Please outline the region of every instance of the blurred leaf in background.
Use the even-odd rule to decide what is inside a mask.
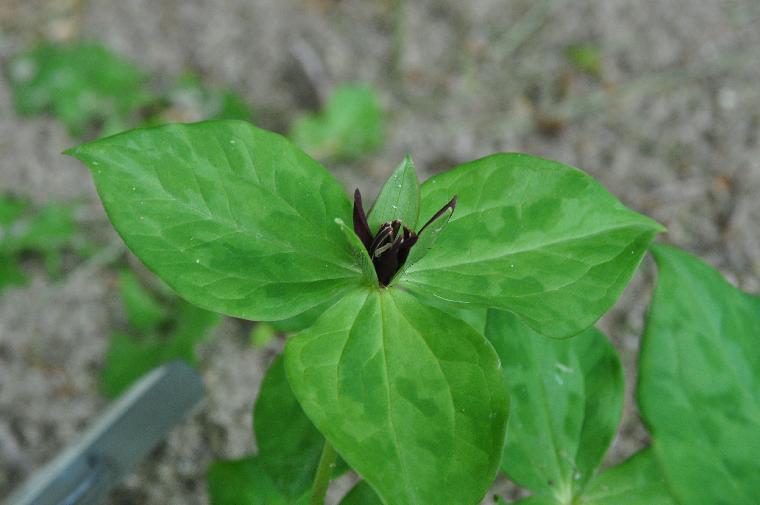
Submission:
[[[102,126],[102,133],[113,133],[131,125],[139,109],[152,101],[153,97],[144,86],[146,76],[134,64],[97,43],[81,42],[68,45],[44,43],[32,50],[17,56],[10,61],[8,72],[15,108],[18,114],[28,116],[50,112],[63,122],[73,136],[82,137],[93,127]]]
[[[0,195],[0,290],[11,285],[20,285],[25,283],[27,277],[21,268],[21,257],[26,254],[40,255],[43,259],[48,275],[55,278],[61,275],[62,254],[66,249],[78,252],[84,251],[85,245],[78,231],[74,215],[75,205],[55,203],[36,209],[27,200]]]
[[[249,335],[250,341],[252,346],[260,348],[267,347],[277,336],[277,331],[275,327],[268,323],[264,322],[258,322],[253,327]]]
[[[140,281],[132,271],[124,270],[119,274],[119,287],[130,329],[137,337],[121,332],[112,333],[103,374],[103,392],[110,397],[117,396],[148,371],[162,364],[179,359],[183,360],[194,366],[198,364],[195,352],[196,345],[205,340],[219,320],[219,315],[193,306],[172,295],[169,300],[161,300],[142,285]]]
[[[217,88],[205,84],[199,76],[191,73],[185,73],[163,95],[165,109],[147,121],[149,125],[156,125],[171,121],[176,122],[190,122],[215,119],[230,119],[251,120],[253,113],[251,108],[240,95],[231,89]]]
[[[291,131],[291,139],[312,156],[321,160],[347,160],[356,159],[380,147],[383,141],[383,115],[376,92],[370,86],[354,84],[338,87],[321,113],[304,115],[295,122]]]
[[[260,460],[257,456],[252,455],[236,460],[219,460],[214,462],[209,466],[207,478],[210,503],[214,505],[308,505],[310,497],[310,491],[297,498],[287,498],[279,492],[261,466]]]
[[[591,76],[597,78],[601,77],[602,69],[602,59],[600,47],[590,42],[573,44],[567,48],[566,56],[568,61],[574,68]]]

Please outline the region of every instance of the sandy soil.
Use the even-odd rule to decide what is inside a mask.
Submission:
[[[338,82],[362,80],[378,88],[388,115],[387,143],[379,153],[358,163],[330,167],[345,184],[371,194],[405,153],[411,153],[424,176],[494,151],[515,150],[537,154],[583,168],[603,182],[628,205],[661,221],[670,231],[663,239],[703,256],[743,288],[760,293],[760,139],[760,30],[760,3],[754,0],[471,0],[380,0],[369,2],[321,0],[0,0],[0,59],[4,60],[40,38],[93,38],[138,61],[161,81],[189,68],[238,90],[256,107],[258,125],[284,131],[296,114],[319,103]],[[29,286],[7,291],[0,296],[0,499],[77,435],[107,402],[96,393],[109,330],[124,323],[113,274],[102,261],[74,264],[62,281],[50,282],[40,272]],[[172,435],[110,499],[113,504],[207,504],[204,476],[207,463],[214,458],[240,456],[254,448],[250,427],[250,411],[263,370],[276,351],[249,348],[244,324],[228,319],[202,351],[202,371],[210,393],[200,409]],[[7,83],[0,77],[0,190],[28,196],[40,203],[78,198],[85,203],[81,222],[116,255],[122,252],[119,240],[109,228],[84,168],[58,154],[74,142],[52,119],[18,119],[10,109]],[[607,462],[617,462],[647,442],[632,401],[637,347],[654,274],[648,261],[613,311],[601,323],[624,357],[629,388],[623,427]],[[574,71],[565,58],[566,47],[577,42],[592,42],[603,51],[600,79]]]

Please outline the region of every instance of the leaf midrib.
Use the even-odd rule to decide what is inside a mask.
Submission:
[[[640,224],[633,224],[620,225],[607,228],[592,233],[571,237],[566,237],[552,241],[547,242],[509,251],[503,251],[498,254],[481,258],[474,261],[441,263],[434,263],[424,268],[415,268],[415,266],[425,262],[425,258],[429,258],[430,254],[425,256],[407,270],[407,274],[413,274],[419,272],[424,272],[459,267],[463,265],[474,265],[482,263],[494,262],[508,258],[515,255],[537,251],[544,248],[549,248],[554,246],[578,241],[593,238],[603,234],[630,229],[631,231],[650,232],[655,233],[656,229]],[[448,224],[451,225],[453,221]]]

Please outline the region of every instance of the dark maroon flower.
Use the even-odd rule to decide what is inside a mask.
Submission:
[[[396,220],[382,224],[375,235],[370,229],[363,205],[360,191],[356,188],[354,196],[353,221],[354,231],[366,248],[376,271],[381,286],[387,286],[398,271],[403,265],[408,257],[410,251],[417,241],[419,236],[431,223],[437,219],[449,209],[453,211],[456,205],[456,196],[431,217],[425,225],[416,233],[411,230],[400,221]]]

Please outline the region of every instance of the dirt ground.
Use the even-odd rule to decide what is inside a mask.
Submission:
[[[404,154],[411,153],[424,176],[496,151],[524,151],[586,169],[631,207],[655,218],[670,229],[663,239],[704,257],[745,290],[760,293],[760,47],[760,2],[754,0],[395,0],[356,1],[348,0],[0,0],[0,57],[2,61],[41,38],[93,38],[130,57],[160,79],[167,80],[190,68],[210,81],[234,87],[254,105],[257,125],[284,132],[296,114],[319,104],[336,84],[348,81],[368,81],[379,91],[387,117],[387,142],[377,154],[359,162],[330,168],[346,185],[371,195]],[[61,281],[52,282],[40,272],[29,285],[0,294],[0,500],[25,478],[73,440],[108,403],[98,395],[98,374],[103,362],[107,334],[124,320],[112,273],[99,259],[73,265]],[[201,368],[209,393],[202,405],[110,498],[111,504],[207,504],[204,474],[211,459],[242,456],[253,449],[250,412],[262,373],[276,351],[250,348],[244,323],[227,319],[201,352]],[[11,110],[7,83],[0,77],[0,191],[27,196],[40,203],[78,199],[86,204],[79,220],[112,256],[123,253],[121,244],[108,225],[85,168],[58,153],[75,142],[51,119],[18,119]],[[628,390],[623,427],[608,458],[608,465],[621,460],[647,442],[632,400],[638,344],[654,274],[649,260],[619,302],[600,324],[621,352],[626,367]],[[586,75],[569,65],[565,50],[575,43],[590,43],[601,50],[601,76]],[[498,482],[495,491],[511,494],[508,483]]]

